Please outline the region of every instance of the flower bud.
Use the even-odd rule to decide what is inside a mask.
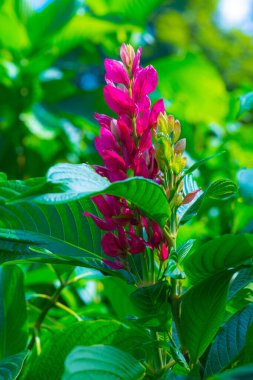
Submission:
[[[184,138],[182,139],[181,139],[175,144],[174,149],[175,154],[181,154],[185,151],[186,145],[186,139]]]
[[[177,155],[179,156],[175,156],[173,160],[172,167],[173,172],[177,175],[178,174],[183,170],[186,164],[186,157],[181,157],[181,155]]]
[[[120,50],[120,56],[122,61],[125,65],[127,68],[131,68],[135,55],[135,54],[134,50],[132,46],[128,44],[122,44]]]
[[[157,138],[154,142],[155,152],[155,157],[157,161],[159,169],[164,172],[169,167],[172,154],[172,148],[169,139],[168,139],[162,135],[162,136]]]
[[[173,136],[173,143],[174,143],[179,139],[181,132],[181,126],[179,121],[177,120],[176,119],[174,123]]]
[[[110,125],[110,129],[113,135],[118,142],[120,139],[120,131],[116,120],[114,119],[112,119]]]

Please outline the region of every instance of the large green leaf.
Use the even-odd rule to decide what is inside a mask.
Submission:
[[[157,70],[159,76],[164,80],[159,80],[158,87],[163,97],[172,101],[170,112],[177,115],[182,119],[195,123],[220,121],[224,119],[227,114],[228,106],[228,97],[224,83],[221,77],[213,65],[200,54],[183,52],[183,54],[164,58],[151,62]]]
[[[105,42],[119,33],[123,34],[133,32],[139,33],[142,32],[142,28],[132,23],[124,23],[114,22],[109,19],[101,18],[95,16],[90,13],[86,12],[83,14],[76,14],[51,40],[49,45],[57,46],[56,54],[63,54],[70,50],[87,43],[87,42],[96,44],[103,40]],[[125,37],[121,37],[122,43]]]
[[[96,214],[96,210],[92,202],[85,200],[81,200],[61,205],[41,205],[34,203],[25,202],[6,206],[5,202],[14,196],[20,195],[24,192],[28,191],[34,184],[37,185],[42,182],[39,180],[19,181],[8,181],[0,183],[0,210],[1,214],[0,227],[0,239],[1,243],[0,256],[0,263],[31,260],[44,262],[63,263],[67,261],[75,265],[102,267],[101,260],[101,232],[89,218],[85,218],[82,214],[84,210]]]
[[[27,352],[23,352],[16,354],[1,360],[0,361],[0,379],[3,380],[13,380],[17,379],[18,375],[19,375],[23,365],[25,359],[27,355]]]
[[[163,227],[170,215],[170,207],[165,193],[161,186],[151,180],[140,177],[135,177],[112,183],[107,179],[99,175],[88,165],[82,164],[78,165],[68,164],[59,164],[49,169],[47,176],[47,183],[43,186],[29,190],[20,197],[15,198],[13,201],[22,199],[33,200],[39,203],[48,204],[58,204],[81,199],[86,197],[90,197],[97,194],[108,194],[123,197],[143,211],[143,213],[157,221]]]
[[[234,361],[242,349],[244,347],[248,328],[253,322],[253,304],[250,304],[242,310],[237,313],[231,317],[229,321],[222,327],[219,333],[216,337],[214,342],[212,345],[207,358],[205,370],[205,376],[207,377],[220,371]]]
[[[94,346],[76,347],[68,356],[65,363],[65,373],[62,380],[80,380],[84,379],[101,380],[141,380],[145,375],[145,368],[131,355],[112,346],[98,345]]]
[[[247,260],[253,258],[253,236],[249,234],[244,234],[240,235],[225,235],[210,241],[195,248],[190,252],[182,263],[185,272],[190,280],[193,284],[197,283],[206,278],[229,268],[235,268],[242,264]]]
[[[188,204],[180,206],[177,213],[180,220],[180,224],[184,224],[197,214],[203,202],[209,199],[213,199],[220,200],[226,199],[234,195],[237,191],[237,187],[234,182],[228,179],[222,179],[211,183],[205,191],[201,193],[201,192],[197,193],[197,194],[192,202]],[[186,177],[184,181],[184,188],[188,190],[184,193],[186,194],[193,191],[197,189],[197,186],[195,182],[191,180],[191,177]]]
[[[134,21],[140,24],[146,23],[148,15],[163,1],[161,0],[126,0],[122,3],[120,3],[116,0],[112,0],[109,2],[105,0],[99,0],[95,2],[91,0],[88,0],[87,3],[88,5],[96,15],[103,16],[119,16],[125,20]]]
[[[253,377],[253,365],[251,364],[249,365],[240,367],[232,369],[228,371],[223,372],[223,373],[212,376],[207,379],[210,380],[251,380]]]
[[[27,31],[32,44],[37,46],[45,41],[45,39],[51,35],[55,32],[61,29],[72,17],[78,9],[78,2],[75,0],[64,0],[52,1],[45,3],[44,8],[43,6],[35,11],[31,6],[30,2],[26,0],[16,0],[15,2],[16,10],[20,18],[26,26]],[[60,8],[61,12],[58,12]],[[38,29],[38,24],[40,26]]]
[[[211,342],[218,330],[223,320],[227,295],[231,273],[224,272],[207,279],[194,286],[190,289],[182,296],[181,313],[181,337],[183,345],[189,350],[191,361],[192,363],[196,363],[197,359],[202,356],[208,346]]]
[[[244,268],[240,270],[236,273],[236,275],[232,280],[230,286],[229,292],[228,299],[229,300],[235,295],[242,289],[247,286],[250,282],[253,282],[253,267],[251,268]]]
[[[73,348],[79,345],[92,345],[101,344],[112,345],[129,353],[139,359],[144,359],[145,353],[149,346],[150,340],[149,334],[145,330],[132,327],[131,329],[126,325],[113,320],[99,320],[95,321],[85,321],[76,323],[53,335],[51,339],[44,345],[42,353],[39,357],[34,357],[30,364],[29,371],[26,372],[25,380],[35,379],[38,380],[49,380],[47,379],[61,380],[64,369],[64,361]]]
[[[26,347],[28,336],[26,307],[24,287],[24,280],[22,270],[15,266],[9,267],[0,267],[0,359],[4,359],[23,351]]]
[[[159,282],[153,285],[143,287],[139,288],[134,292],[132,293],[131,298],[137,309],[143,313],[143,317],[139,319],[139,323],[148,327],[155,328],[163,331],[168,329],[168,327],[171,323],[171,307],[168,300],[170,291],[170,287],[166,281],[162,282]]]

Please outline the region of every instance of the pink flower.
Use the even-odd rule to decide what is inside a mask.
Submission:
[[[129,87],[130,81],[124,66],[121,62],[115,60],[109,59],[105,59],[104,65],[105,63],[106,77],[106,81],[112,81],[110,82],[120,83],[126,86],[127,87]]]
[[[161,179],[157,178],[158,168],[152,143],[152,131],[156,126],[159,114],[165,112],[164,104],[161,99],[156,102],[152,108],[148,94],[155,90],[158,80],[156,71],[151,65],[144,68],[140,66],[141,48],[135,53],[131,45],[122,44],[120,51],[122,62],[111,59],[105,59],[106,83],[104,90],[104,97],[107,104],[118,116],[114,118],[101,114],[94,115],[101,127],[100,136],[95,138],[95,146],[104,163],[104,167],[100,166],[94,166],[98,174],[106,177],[112,182],[125,179],[130,175],[139,176],[151,179],[157,182]],[[166,246],[162,231],[156,223],[141,216],[138,210],[132,211],[124,199],[101,195],[92,198],[102,215],[101,219],[87,212],[83,214],[92,218],[97,225],[106,232],[102,239],[102,247],[107,258],[103,259],[104,263],[113,269],[130,268],[127,262],[129,254],[140,254],[144,252],[147,246],[160,252],[159,260],[165,260],[166,254]],[[148,241],[143,240],[142,231],[143,227],[147,230]]]
[[[128,114],[132,116],[134,115],[134,104],[133,99],[129,96],[128,92],[116,87],[112,86],[111,84],[107,84],[104,88],[104,97],[107,104],[115,113],[119,114],[123,113]]]
[[[160,258],[161,261],[164,261],[168,259],[169,255],[169,253],[167,245],[164,242],[161,247]]]
[[[147,66],[146,68],[139,70],[134,78],[133,87],[133,99],[137,102],[146,95],[154,91],[157,85],[158,79],[156,70],[151,66]]]

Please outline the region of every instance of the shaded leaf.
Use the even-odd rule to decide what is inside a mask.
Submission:
[[[26,305],[24,287],[24,280],[23,273],[19,267],[15,266],[11,266],[9,267],[0,267],[0,359],[7,359],[11,356],[22,352],[26,347],[28,337],[27,320]]]
[[[145,368],[133,357],[127,353],[112,346],[96,345],[97,346],[83,347],[76,347],[68,356],[65,363],[65,373],[62,380],[79,380],[90,377],[94,380],[99,380],[103,379],[112,380],[138,380],[143,379],[145,372]]]
[[[145,330],[141,330],[134,327],[130,328],[126,325],[113,320],[104,321],[102,320],[86,321],[75,323],[52,336],[43,347],[42,353],[39,357],[35,357],[31,363],[29,371],[25,375],[25,380],[35,379],[38,380],[49,380],[47,379],[61,380],[64,370],[64,362],[68,354],[78,345],[92,345],[101,344],[112,345],[125,351],[139,359],[145,358],[145,351],[148,347],[149,339],[149,335]]]
[[[189,350],[191,361],[192,363],[196,363],[197,359],[201,357],[211,342],[218,330],[223,320],[228,289],[230,279],[232,274],[224,272],[207,279],[192,287],[182,296],[181,313],[181,334],[184,346]]]
[[[246,286],[251,282],[253,282],[253,268],[244,268],[237,272],[235,277],[232,279],[229,291],[228,300],[228,301],[238,292]]]
[[[137,308],[145,315],[136,322],[143,324],[148,327],[155,327],[163,330],[166,329],[171,322],[171,308],[168,300],[170,288],[167,282],[159,282],[154,285],[146,286],[138,289],[131,294],[132,301]]]
[[[247,260],[253,258],[253,236],[249,234],[242,234],[240,235],[227,235],[214,239],[195,248],[194,247],[182,263],[185,272],[192,284],[197,283],[206,278],[230,268],[235,268],[242,264]]]
[[[249,380],[253,378],[253,366],[252,364],[250,365],[244,366],[229,370],[230,371],[226,371],[220,374],[209,377],[208,380]]]
[[[22,352],[8,357],[4,359],[0,360],[0,376],[1,380],[13,380],[17,379],[18,375],[19,375],[23,365],[24,361],[25,360],[27,356],[27,352]]]
[[[205,369],[205,378],[220,371],[234,361],[241,351],[245,344],[246,336],[248,328],[253,322],[253,304],[246,307],[242,310],[237,313],[230,318],[221,329],[210,349],[207,359]]]

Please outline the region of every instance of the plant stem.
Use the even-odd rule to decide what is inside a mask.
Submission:
[[[32,349],[33,346],[36,341],[37,343],[37,339],[39,331],[44,320],[49,310],[54,306],[57,301],[59,297],[61,292],[66,285],[62,283],[61,284],[56,290],[52,296],[48,299],[48,301],[45,306],[42,310],[35,323],[34,328],[34,333],[32,338],[28,346],[28,349]]]

